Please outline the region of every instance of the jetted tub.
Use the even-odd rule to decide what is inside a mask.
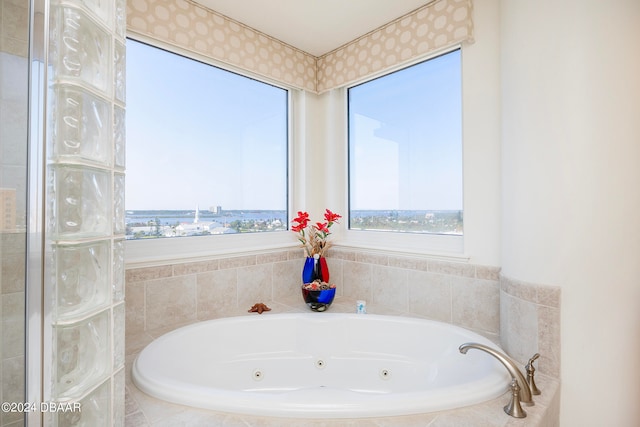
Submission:
[[[143,391],[157,398],[180,404],[220,411],[269,416],[305,418],[351,418],[413,414],[463,407],[495,398],[506,392],[510,383],[509,373],[496,359],[483,352],[460,353],[457,347],[466,342],[476,342],[498,348],[486,338],[465,329],[440,322],[393,316],[322,313],[276,314],[265,313],[261,315],[234,317],[196,323],[170,332],[152,342],[139,354],[132,368],[133,382]]]

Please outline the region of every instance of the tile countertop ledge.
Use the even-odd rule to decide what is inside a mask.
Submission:
[[[341,419],[305,419],[266,417],[218,412],[200,409],[169,403],[152,397],[139,390],[132,382],[130,373],[133,362],[138,353],[155,338],[175,328],[150,331],[127,336],[125,424],[128,427],[152,427],[181,425],[190,426],[199,425],[233,427],[336,427],[352,426],[357,427],[457,427],[461,426],[494,427],[555,427],[559,425],[560,384],[557,379],[538,373],[536,377],[536,383],[543,394],[534,397],[535,406],[522,406],[527,414],[527,418],[517,419],[505,414],[503,408],[509,402],[510,392],[492,400],[479,404],[453,410],[413,415],[371,418]],[[291,303],[273,302],[267,304],[273,309],[270,313],[297,311],[308,311],[307,307],[296,298]],[[348,298],[337,298],[330,311],[339,312],[352,312],[356,303]],[[367,305],[368,313],[403,315],[403,314],[372,305]],[[246,311],[239,311],[233,315],[247,315]]]

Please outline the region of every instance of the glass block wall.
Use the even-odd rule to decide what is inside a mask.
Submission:
[[[44,296],[45,300],[44,383],[44,401],[77,402],[81,404],[81,412],[44,413],[46,426],[116,426],[124,424],[124,270],[125,88],[125,0],[55,0],[50,3],[49,15],[46,120],[46,200]]]

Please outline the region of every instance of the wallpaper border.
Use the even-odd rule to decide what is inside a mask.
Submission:
[[[194,2],[190,0],[127,0],[127,28],[129,32],[160,41],[213,59],[298,89],[320,93],[358,81],[455,45],[465,41],[473,42],[472,0],[435,0],[418,9],[348,43],[341,47],[320,57],[316,57]]]

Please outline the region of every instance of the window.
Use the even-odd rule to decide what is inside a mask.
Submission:
[[[288,222],[287,205],[288,91],[229,71],[129,39],[127,45],[127,145],[126,214],[128,239],[274,231],[287,229]]]
[[[462,235],[463,223],[461,59],[459,49],[348,89],[349,229]]]

